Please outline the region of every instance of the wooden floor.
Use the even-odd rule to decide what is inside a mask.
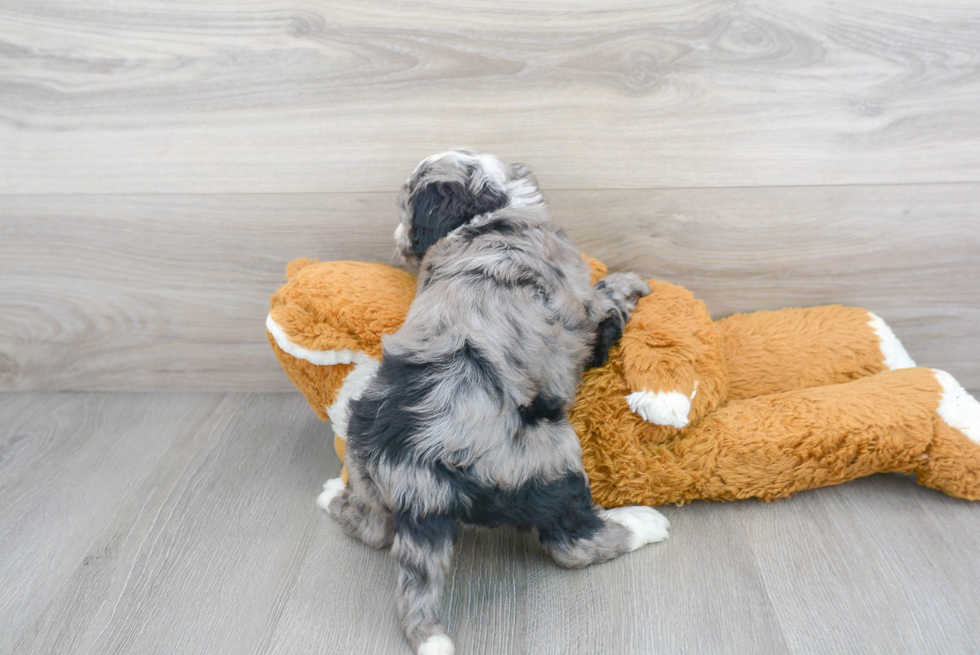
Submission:
[[[298,394],[153,394],[11,393],[0,397],[0,652],[22,654],[108,653],[257,654],[410,653],[393,613],[394,568],[390,558],[350,539],[313,503],[322,482],[340,470],[323,425]],[[557,569],[529,535],[506,530],[464,532],[443,606],[460,654],[765,653],[976,653],[980,647],[980,505],[952,499],[901,476],[876,476],[837,487],[803,493],[781,502],[698,503],[661,509],[672,520],[672,538],[606,564],[575,572]]]

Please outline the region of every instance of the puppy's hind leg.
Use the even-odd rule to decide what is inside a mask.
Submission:
[[[328,512],[341,526],[347,534],[376,549],[384,549],[391,545],[394,538],[394,525],[392,515],[382,504],[373,482],[355,467],[349,467],[350,475],[348,484],[345,486],[340,478],[329,480],[324,486],[324,490],[317,500],[317,504]]]
[[[453,546],[458,532],[457,522],[453,517],[433,515],[417,518],[403,513],[395,514],[396,535],[391,552],[399,565],[397,606],[404,633],[418,655],[454,655],[454,646],[441,623],[439,614],[442,589],[451,567]]]
[[[668,538],[669,521],[663,515],[650,507],[632,506],[607,510],[591,505],[591,494],[584,476],[580,480],[585,489],[575,494],[571,503],[564,511],[539,526],[539,537],[542,544],[560,566],[567,568],[580,568],[612,559],[647,544],[662,541]]]

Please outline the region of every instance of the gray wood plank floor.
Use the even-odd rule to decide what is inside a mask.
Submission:
[[[409,653],[393,614],[394,567],[387,557],[347,538],[313,503],[321,483],[340,470],[325,427],[297,394],[139,394],[0,393],[0,653],[289,653]],[[506,530],[464,532],[443,606],[461,654],[540,653],[972,653],[980,650],[980,505],[951,499],[900,476],[876,476],[837,487],[804,493],[780,502],[699,503],[663,509],[673,523],[671,540],[579,573],[556,569],[529,535]]]

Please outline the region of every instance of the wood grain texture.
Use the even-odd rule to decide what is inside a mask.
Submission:
[[[15,640],[31,631],[30,627],[62,592],[64,583],[74,575],[92,576],[95,581],[119,553],[120,542],[126,538],[126,526],[113,522],[126,501],[145,502],[140,494],[166,454],[181,444],[183,433],[197,431],[217,403],[217,397],[179,397],[0,394],[0,497],[0,549],[4,579],[0,596],[0,651],[8,653]],[[58,628],[47,635],[60,652],[74,652],[75,615],[57,615],[50,627]],[[85,588],[75,590],[85,600]]]
[[[261,194],[216,196],[0,196],[0,304],[6,311],[0,326],[0,390],[189,390],[288,391],[292,388],[273,357],[263,333],[269,297],[283,281],[285,263],[299,256],[391,262],[395,194]],[[612,266],[685,285],[703,299],[717,318],[738,311],[835,303],[864,306],[886,318],[920,364],[948,370],[969,388],[980,388],[980,209],[980,184],[910,186],[549,192],[554,214],[581,248]]]
[[[884,317],[920,365],[948,370],[970,388],[980,387],[980,275],[980,187],[973,185],[931,185],[918,187],[863,187],[768,189],[701,189],[661,191],[583,192],[554,195],[554,211],[586,251],[617,268],[681,284],[704,300],[715,319],[737,312],[796,306],[841,304],[864,307]]]
[[[0,394],[0,550],[0,653],[136,653],[336,655],[410,653],[394,614],[395,570],[391,558],[347,537],[313,502],[322,481],[340,470],[325,430],[298,394],[6,394]],[[443,605],[459,653],[779,653],[810,654],[972,652],[978,651],[980,507],[915,485],[911,478],[885,474],[767,504],[751,501],[662,508],[672,522],[671,539],[604,565],[568,572],[553,566],[531,535],[507,530],[464,530]]]
[[[70,566],[50,571],[44,581],[58,590],[47,602],[30,607],[29,620],[20,630],[1,630],[4,653],[134,653],[138,652],[249,653],[279,617],[278,598],[292,582],[291,575],[309,541],[315,496],[323,475],[317,459],[329,447],[322,425],[305,417],[305,408],[296,396],[201,396],[126,395],[108,396],[112,412],[100,411],[99,396],[75,396],[76,420],[101,434],[93,440],[105,450],[117,433],[132,442],[126,449],[135,463],[146,458],[145,452],[134,458],[134,449],[157,450],[154,465],[138,483],[120,492],[109,507],[100,506],[96,498],[87,498],[99,520],[90,522],[88,515],[64,517],[33,513],[29,525],[43,526],[64,542],[74,520],[93,531]],[[58,481],[59,469],[42,463],[33,465],[33,480],[20,486],[26,499],[47,495],[47,487]],[[108,493],[112,488],[85,461],[72,461],[70,472],[83,478],[82,489]],[[181,413],[207,402],[204,418],[191,425],[154,416],[162,405]],[[152,420],[166,431],[170,443],[158,444],[152,433],[141,432],[118,413],[121,407],[140,420]],[[28,537],[11,554],[22,559],[39,557],[35,550],[45,542]],[[24,588],[5,585],[4,604],[23,602]],[[115,464],[126,469],[125,453],[114,453]],[[297,426],[286,436],[283,424]],[[60,396],[45,396],[51,404]]]
[[[285,280],[285,263],[304,254],[330,259],[370,259],[382,252],[393,254],[393,200],[369,196],[257,196],[239,197],[199,196],[0,198],[0,303],[11,310],[0,328],[0,387],[19,389],[137,389],[292,390],[265,341],[264,321],[270,296]]]
[[[915,486],[904,476],[879,475],[837,487],[799,494],[792,502],[764,506],[739,504],[735,510],[746,527],[746,534],[790,650],[795,653],[832,654],[865,653],[967,653],[980,651],[976,581],[980,571],[977,561],[979,506]]]
[[[651,2],[632,0],[597,3],[511,0],[413,2],[314,0],[238,0],[217,3],[134,1],[5,0],[0,9],[0,194],[391,191],[422,156],[456,145],[471,145],[534,165],[545,186],[553,189],[906,183],[980,181],[980,7],[962,1],[826,3]]]
[[[619,653],[787,653],[787,645],[738,517],[722,505],[699,504],[681,508],[660,508],[671,521],[671,538],[659,548],[645,548],[617,560],[578,572],[555,573],[547,560],[543,560],[544,568],[528,582],[530,621],[523,645],[515,652],[560,654]]]

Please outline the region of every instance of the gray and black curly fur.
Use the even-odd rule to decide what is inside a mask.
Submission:
[[[551,219],[535,179],[529,170],[471,150],[456,150],[424,160],[408,180],[401,195],[401,223],[395,238],[406,260],[420,263],[417,294],[402,328],[384,338],[381,367],[361,397],[350,403],[346,457],[350,483],[329,509],[349,533],[378,548],[390,546],[400,568],[398,608],[408,640],[419,650],[434,636],[446,638],[438,617],[440,589],[448,573],[459,521],[484,526],[508,525],[537,530],[542,544],[562,566],[579,567],[612,558],[632,548],[630,530],[593,506],[578,439],[566,416],[585,366],[602,364],[640,296],[650,288],[634,274],[611,274],[594,286],[579,250]]]

